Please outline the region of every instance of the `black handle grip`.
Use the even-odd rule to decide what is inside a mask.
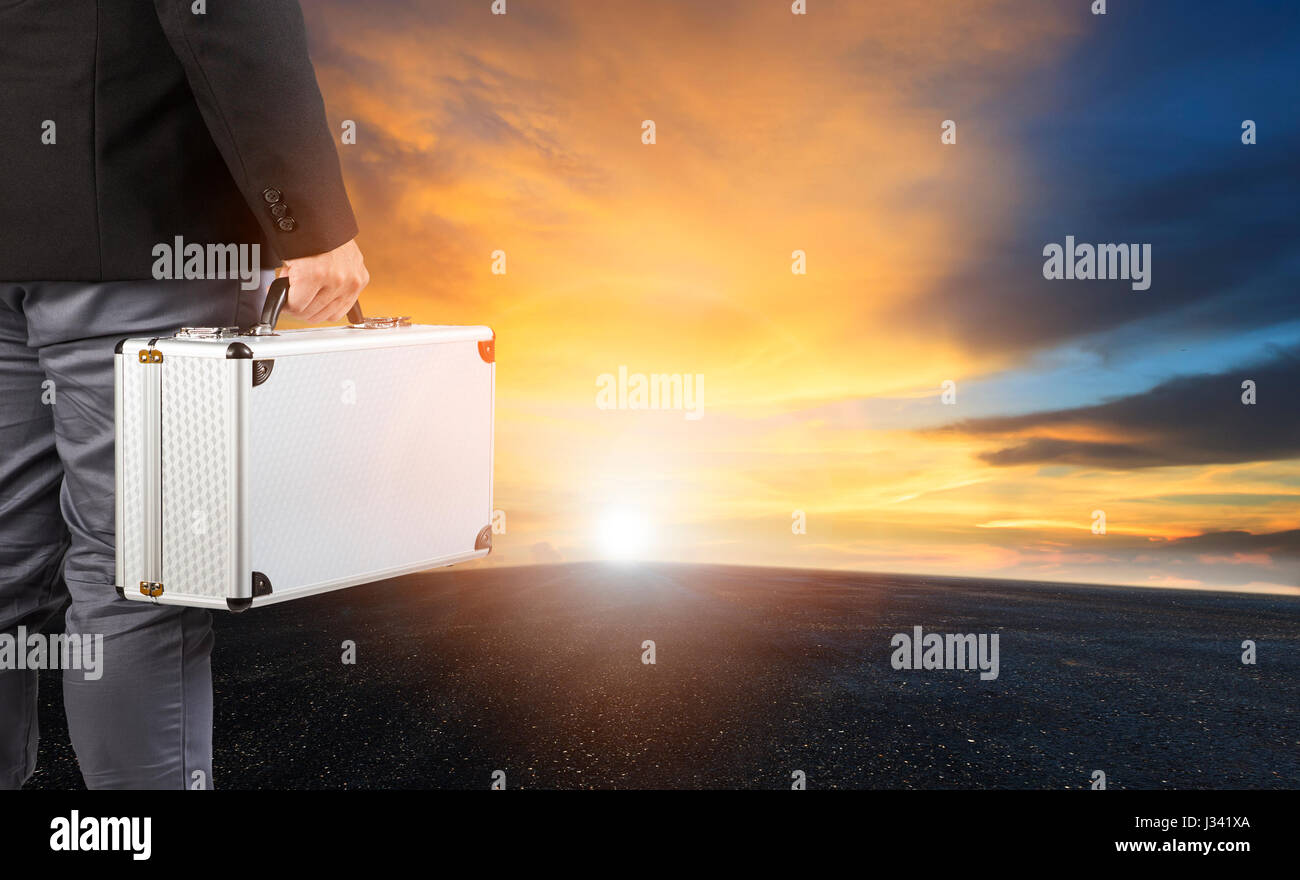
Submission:
[[[286,302],[290,285],[288,277],[279,277],[270,285],[261,315],[261,325],[273,330],[276,326],[281,311]],[[364,315],[358,299],[350,309],[347,315],[350,324],[361,324],[364,320]]]

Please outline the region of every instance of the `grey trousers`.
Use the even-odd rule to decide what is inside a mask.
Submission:
[[[15,638],[20,625],[35,633],[66,605],[66,632],[104,638],[98,679],[81,670],[64,670],[64,700],[72,743],[88,789],[212,787],[211,617],[207,611],[122,601],[114,587],[114,418],[113,349],[121,337],[162,335],[182,326],[249,326],[259,308],[271,276],[265,272],[261,290],[241,292],[238,281],[147,281],[100,283],[0,283],[0,632]],[[19,788],[34,771],[37,753],[37,671],[0,668],[0,789]]]

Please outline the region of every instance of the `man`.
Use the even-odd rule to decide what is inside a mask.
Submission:
[[[273,268],[283,262],[291,283],[288,310],[311,323],[341,319],[369,280],[308,51],[298,0],[0,0],[0,466],[0,636],[37,631],[66,604],[66,631],[104,639],[98,678],[79,670],[64,671],[64,697],[71,737],[85,782],[89,788],[200,788],[212,782],[211,618],[206,611],[122,601],[114,589],[113,348],[122,337],[161,335],[181,326],[247,326],[253,321]],[[37,672],[11,663],[0,669],[0,788],[19,788],[34,770],[37,751]],[[245,280],[200,259],[178,275],[173,248],[257,255]]]

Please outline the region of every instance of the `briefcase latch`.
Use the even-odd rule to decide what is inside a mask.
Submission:
[[[162,595],[164,591],[163,583],[155,582],[140,581],[139,586],[141,594],[152,598],[156,598]]]

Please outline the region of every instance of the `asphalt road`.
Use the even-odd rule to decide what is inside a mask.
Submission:
[[[806,774],[808,788],[1087,788],[1094,770],[1105,771],[1109,788],[1300,788],[1300,599],[1290,598],[715,566],[577,564],[545,567],[448,569],[217,618],[215,785],[224,788],[488,788],[497,769],[511,788],[789,788],[795,770]],[[999,677],[985,682],[975,670],[894,670],[890,637],[918,625],[933,633],[999,633]],[[56,672],[43,679],[41,764],[29,788],[80,787],[80,778],[67,740]],[[1247,638],[1258,643],[1258,664],[1243,666],[1241,644]],[[356,642],[356,665],[341,663],[344,641]],[[646,639],[655,642],[655,664],[641,662]]]

